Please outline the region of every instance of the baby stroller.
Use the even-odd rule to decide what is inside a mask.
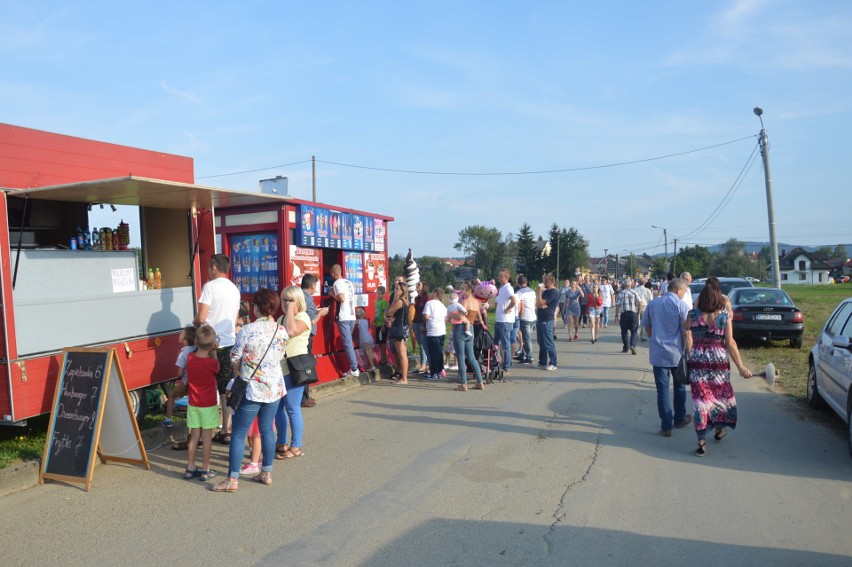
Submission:
[[[503,371],[501,367],[502,355],[486,325],[480,324],[475,326],[474,331],[474,342],[473,346],[475,355],[479,364],[484,383],[490,384],[497,380],[503,381],[504,377]]]

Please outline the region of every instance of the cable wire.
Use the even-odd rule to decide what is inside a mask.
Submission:
[[[304,160],[286,164],[267,167],[256,169],[235,172],[218,174],[214,175],[201,176],[197,176],[196,179],[206,179],[229,176],[242,174],[249,173],[253,173],[272,169],[283,168],[295,165],[298,165],[306,163],[310,163],[311,160]]]

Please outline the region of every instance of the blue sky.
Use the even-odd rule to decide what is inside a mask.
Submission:
[[[802,0],[550,2],[301,2],[0,2],[0,122],[194,157],[197,183],[253,191],[261,178],[287,175],[293,197],[311,198],[311,156],[316,154],[318,201],[395,216],[389,229],[391,254],[413,248],[416,255],[451,255],[460,229],[477,223],[514,234],[525,221],[540,236],[554,223],[575,228],[590,242],[589,254],[663,251],[661,226],[682,245],[713,245],[731,238],[768,240],[765,190],[760,156],[748,167],[761,125],[751,109],[761,105],[769,139],[778,240],[799,244],[852,243],[848,212],[849,133],[852,115],[852,2]],[[345,167],[327,162],[388,169],[464,173],[513,173],[508,175],[427,175]],[[721,144],[713,149],[622,166],[597,167],[681,153]],[[734,188],[715,221],[703,223]],[[515,173],[567,169],[576,171],[530,174]]]

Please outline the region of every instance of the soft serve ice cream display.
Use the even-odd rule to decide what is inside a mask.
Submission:
[[[404,267],[404,275],[406,280],[406,284],[412,301],[417,297],[417,292],[416,285],[420,282],[419,269],[413,258],[412,249],[409,248]]]

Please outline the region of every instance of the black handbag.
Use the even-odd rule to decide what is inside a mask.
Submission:
[[[286,358],[289,367],[291,380],[294,387],[299,387],[314,383],[320,380],[316,371],[316,366],[317,362],[315,357],[309,353]]]
[[[685,353],[683,353],[677,366],[674,371],[674,379],[677,384],[688,385],[690,384],[688,365],[688,355]]]
[[[277,327],[270,342],[265,351],[248,380],[244,380],[239,376],[235,376],[230,392],[227,404],[233,411],[237,411],[245,397],[248,384],[253,378],[275,340],[278,328]]]

